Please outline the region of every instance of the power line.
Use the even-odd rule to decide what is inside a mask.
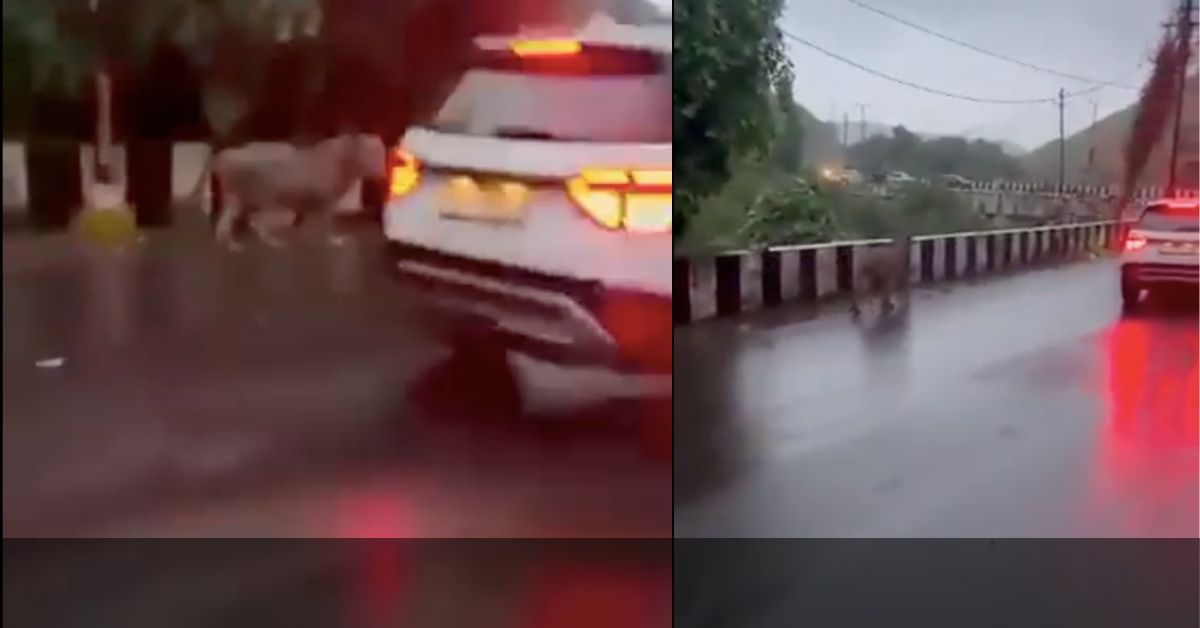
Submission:
[[[957,39],[912,22],[904,18],[869,5],[857,0],[844,0],[861,8],[919,31],[978,53],[995,58],[1033,70],[1077,81],[1095,84],[1101,86],[1111,86],[1134,90],[1138,89],[1132,86],[1120,84],[1111,80],[1105,81],[1065,72],[1027,62],[1007,55],[982,48],[968,42]]]
[[[1010,105],[1021,105],[1051,103],[1058,101],[1058,96],[1030,99],[999,99],[983,98],[941,90],[898,78],[866,66],[826,49],[786,31],[780,31],[787,38],[795,42],[868,73],[883,79],[922,91],[950,98],[985,104]],[[1066,93],[1063,98],[1070,98],[1092,93],[1107,86],[1102,84],[1074,92]]]

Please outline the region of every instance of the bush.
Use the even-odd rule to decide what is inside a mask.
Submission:
[[[811,243],[829,240],[836,232],[831,204],[828,196],[798,177],[769,189],[758,197],[750,207],[746,222],[741,230],[744,242],[753,246],[764,246]]]

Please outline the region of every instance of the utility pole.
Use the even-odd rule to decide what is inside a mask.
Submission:
[[[860,111],[860,142],[866,140],[866,118],[865,113],[867,105],[866,103],[857,103]]]
[[[1065,187],[1065,147],[1064,122],[1065,90],[1060,88],[1058,96],[1059,124],[1059,157],[1058,180],[1058,195],[1062,197]]]
[[[848,150],[849,146],[848,137],[848,127],[849,123],[848,118],[848,114],[844,112],[843,115],[843,123],[842,144],[844,148]]]
[[[1182,0],[1178,22],[1179,26],[1176,30],[1175,34],[1181,57],[1179,63],[1176,81],[1176,90],[1175,117],[1173,127],[1173,134],[1168,176],[1167,192],[1172,195],[1176,193],[1177,164],[1181,125],[1182,112],[1186,87],[1187,70],[1191,52],[1191,30],[1198,24],[1191,18],[1194,10],[1194,0]]]

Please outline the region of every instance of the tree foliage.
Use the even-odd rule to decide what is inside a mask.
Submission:
[[[121,63],[138,69],[147,63],[156,45],[167,41],[182,49],[207,78],[202,96],[209,123],[219,133],[228,133],[246,113],[267,63],[266,49],[274,43],[317,37],[321,24],[320,0],[6,0],[4,8],[4,38],[16,37],[21,55],[10,61],[6,42],[5,71],[28,69],[27,85],[6,84],[4,88],[17,87],[44,93],[76,94],[84,84],[83,78]],[[310,85],[295,85],[300,98],[320,88],[321,72],[313,72]]]
[[[787,183],[770,188],[757,197],[749,208],[746,222],[742,229],[742,240],[753,246],[765,246],[829,241],[836,232],[831,205],[828,196],[799,178],[792,178]]]
[[[784,0],[677,0],[673,6],[673,120],[674,168],[677,181],[675,200],[676,234],[686,229],[686,220],[696,212],[701,200],[721,189],[730,176],[730,163],[736,158],[752,154],[766,155],[771,147],[775,126],[772,110],[773,91],[785,83],[790,98],[791,68],[776,21],[782,10]]]
[[[1000,144],[978,139],[970,141],[960,137],[947,137],[925,140],[899,125],[893,131],[892,137],[876,135],[851,146],[849,150],[849,161],[851,166],[867,174],[880,173],[899,169],[915,176],[932,177],[945,174],[956,174],[977,180],[1016,179],[1023,175],[1019,161],[1005,152]]]
[[[790,82],[787,86],[781,85],[776,87],[776,126],[777,132],[772,150],[772,163],[784,173],[799,174],[803,164],[804,128],[801,117],[800,107],[792,98]]]
[[[1123,174],[1121,199],[1114,207],[1123,207],[1129,199],[1141,176],[1156,144],[1164,135],[1163,131],[1171,118],[1178,91],[1184,88],[1177,79],[1183,76],[1181,70],[1187,59],[1193,28],[1190,15],[1181,10],[1173,32],[1166,33],[1159,44],[1152,73],[1142,90],[1137,111],[1124,151],[1125,170]]]

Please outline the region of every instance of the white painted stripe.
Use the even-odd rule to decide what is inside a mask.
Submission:
[[[781,278],[781,299],[784,301],[795,299],[799,297],[801,284],[800,271],[800,252],[792,250],[780,252]]]
[[[957,278],[961,278],[966,274],[967,266],[967,250],[969,238],[957,238],[955,246],[955,252],[956,256],[955,270]]]
[[[909,248],[909,272],[910,282],[915,284],[921,281],[921,246],[915,238]]]
[[[932,272],[932,277],[934,281],[939,281],[945,278],[945,253],[946,239],[941,237],[934,245],[932,260],[933,265]]]
[[[710,318],[716,315],[716,278],[715,263],[711,258],[706,260],[695,260],[690,263],[689,284],[689,293],[691,302],[692,320]]]
[[[82,144],[80,150],[80,155],[82,186],[85,202],[88,202],[88,196],[96,180],[95,161],[96,147],[91,144]],[[126,164],[127,164],[125,147],[121,145],[115,145],[111,154],[112,162],[111,166],[114,179],[113,187],[118,191],[121,196],[127,198],[128,185]]]
[[[740,302],[742,311],[753,311],[761,308],[763,300],[762,295],[762,255],[757,252],[740,256],[739,262],[740,280]]]
[[[824,247],[816,250],[815,257],[817,297],[823,297],[835,293],[837,289],[836,276],[836,249],[832,247]]]

